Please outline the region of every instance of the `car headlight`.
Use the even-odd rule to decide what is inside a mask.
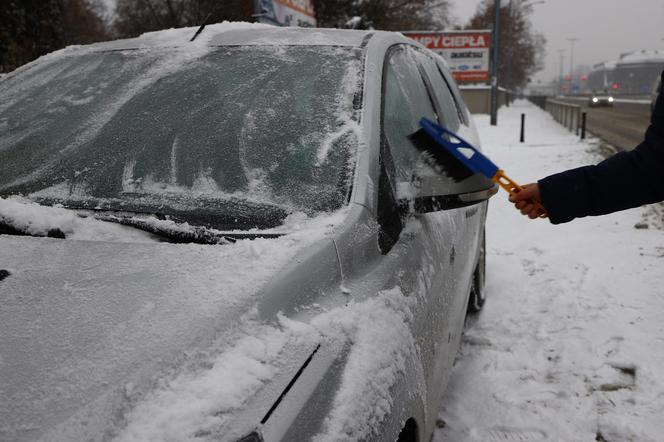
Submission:
[[[592,100],[593,103],[597,103],[599,101],[597,97],[593,97]]]
[[[613,97],[609,97],[608,100],[609,102],[613,102],[614,100],[614,98]]]

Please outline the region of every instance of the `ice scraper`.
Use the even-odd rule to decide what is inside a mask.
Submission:
[[[524,188],[507,176],[498,166],[469,143],[453,132],[441,126],[426,118],[422,118],[420,122],[421,129],[410,137],[416,144],[421,146],[423,136],[427,136],[439,146],[443,148],[464,166],[469,172],[483,174],[504,189],[512,196]],[[542,218],[548,217],[546,210],[539,202],[530,202],[535,205]],[[444,161],[446,166],[450,166],[449,169],[458,169],[458,165],[450,164],[450,160]],[[440,161],[440,156],[436,154],[436,159]]]

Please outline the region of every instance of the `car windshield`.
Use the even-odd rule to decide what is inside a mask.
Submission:
[[[49,56],[0,82],[0,196],[20,195],[45,204],[61,204],[66,207],[156,213],[225,229],[268,228],[278,226],[289,213],[303,212],[309,215],[339,209],[348,200],[358,142],[359,95],[361,91],[361,50],[353,48],[290,46],[239,46],[185,50],[180,48],[97,52],[90,50],[66,51]]]

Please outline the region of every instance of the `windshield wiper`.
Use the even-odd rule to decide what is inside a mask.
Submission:
[[[226,232],[263,230],[275,228],[282,225],[284,220],[291,212],[290,208],[268,203],[259,203],[240,199],[218,200],[201,197],[195,199],[195,205],[183,207],[178,201],[163,197],[159,198],[149,195],[123,193],[123,199],[112,198],[102,199],[90,198],[83,200],[73,200],[49,198],[36,198],[32,200],[36,203],[47,206],[59,205],[64,208],[87,213],[111,214],[123,217],[155,217],[161,220],[171,220],[178,223],[186,223]]]
[[[109,215],[93,215],[94,219],[104,222],[112,222],[145,231],[159,237],[163,238],[169,242],[182,244],[186,243],[207,244],[230,244],[242,239],[267,238],[276,238],[283,235],[278,233],[246,232],[221,232],[201,226],[190,226],[184,227],[175,223],[162,224],[156,219]],[[66,235],[60,228],[52,228],[47,231],[35,231],[26,226],[20,226],[0,217],[0,235],[43,237],[66,239]]]
[[[29,227],[25,226],[19,226],[12,223],[3,218],[0,218],[0,235],[14,235],[21,236],[44,237],[63,239],[67,238],[65,234],[60,228],[53,228],[44,232],[30,231]]]
[[[43,207],[47,210],[55,210],[54,205],[58,204],[57,210],[72,211],[73,218],[80,218],[104,222],[111,222],[144,231],[173,243],[224,244],[232,243],[243,239],[266,238],[276,238],[284,235],[281,233],[265,232],[258,229],[239,230],[236,223],[221,223],[222,226],[229,225],[233,227],[226,229],[215,228],[216,213],[205,213],[205,217],[196,215],[203,215],[202,210],[180,210],[173,214],[167,215],[158,210],[131,210],[135,207],[103,208],[97,204],[65,205],[58,201],[30,200],[29,202]],[[66,239],[71,232],[60,220],[51,219],[49,212],[39,213],[40,219],[37,223],[14,220],[11,214],[15,207],[8,207],[10,215],[5,217],[0,212],[0,234],[17,235]],[[236,221],[227,215],[225,221]],[[67,217],[69,226],[71,219]]]
[[[283,235],[278,233],[244,232],[224,232],[202,226],[190,225],[185,226],[171,221],[162,220],[155,218],[145,218],[133,216],[120,216],[116,214],[98,214],[94,214],[94,218],[101,221],[111,222],[139,229],[164,238],[173,243],[220,244],[225,244],[234,243],[238,240],[244,239],[263,238],[276,238]]]

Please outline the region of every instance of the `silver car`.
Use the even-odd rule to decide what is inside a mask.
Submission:
[[[194,28],[148,33],[139,38],[64,49],[20,68],[0,81],[0,440],[178,441],[429,440],[460,340],[467,311],[478,311],[484,302],[484,228],[488,199],[497,189],[489,180],[475,175],[459,178],[448,162],[418,148],[410,141],[421,117],[431,118],[479,146],[476,130],[444,60],[400,33],[282,28],[229,23],[206,27],[193,42]]]

